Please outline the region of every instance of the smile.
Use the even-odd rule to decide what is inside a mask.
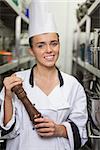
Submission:
[[[43,57],[45,58],[45,59],[50,61],[53,60],[54,56],[55,55],[51,55]]]

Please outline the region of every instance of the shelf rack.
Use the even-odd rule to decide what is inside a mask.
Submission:
[[[12,0],[3,0],[3,2],[7,5],[12,9],[13,9],[13,10],[19,17],[20,15],[23,20],[24,21],[28,24],[29,23],[29,19],[21,12],[21,7],[20,6],[16,6]]]
[[[80,66],[84,69],[91,73],[97,77],[100,78],[100,70],[91,64],[88,63],[87,60],[85,60],[87,57],[87,55],[86,50],[89,44],[89,39],[91,31],[93,31],[93,28],[100,28],[100,18],[99,14],[100,10],[100,0],[96,0],[87,11],[87,14],[82,18],[80,22],[77,23],[77,30],[76,28],[74,34],[77,33],[78,35],[77,43],[76,56],[72,58],[74,59],[72,61],[79,65]],[[85,57],[84,61],[81,60],[81,58],[79,58],[78,53],[79,55],[78,50],[79,52],[80,37],[79,37],[81,33],[81,28],[84,27],[85,27],[85,29],[84,33],[86,33],[85,38],[85,51],[84,55]],[[93,19],[95,19],[96,17],[96,23],[94,23]]]
[[[15,27],[16,29],[15,25],[15,21],[17,16],[20,16],[22,21],[23,24],[24,22],[25,26],[24,24],[25,30],[28,24],[29,24],[29,20],[27,16],[24,15],[26,14],[23,14],[21,10],[21,6],[19,4],[18,6],[11,0],[1,0],[0,3],[0,18],[2,18],[6,25],[12,29],[14,33]],[[11,61],[11,62],[0,66],[0,75],[4,74],[4,73],[13,69],[17,67],[19,66],[17,65],[21,65],[25,63],[29,62],[33,60],[34,62],[34,58],[32,58],[32,57],[28,55],[23,57],[17,58],[15,59]],[[5,141],[1,139],[0,139],[0,143]],[[0,137],[1,137],[1,131],[0,133]]]
[[[1,66],[0,67],[0,74],[2,74],[17,67],[17,66],[28,62],[33,60],[34,62],[34,58],[33,58],[30,56],[25,56],[27,57],[23,57],[12,61],[12,62],[5,64]]]
[[[1,0],[0,2],[1,6],[0,4],[1,8],[1,12],[0,17],[7,23],[5,24],[12,28],[13,32],[16,32],[14,31],[16,27],[15,26],[16,24],[14,23],[17,16],[20,16],[22,21],[22,23],[26,24],[24,26],[26,30],[27,25],[28,27],[29,21],[29,20],[27,16],[24,15],[26,14],[23,14],[21,10],[21,6],[19,4],[18,6],[11,0]],[[16,60],[12,60],[12,62],[5,64],[0,66],[0,75],[4,73],[17,67],[18,65],[26,63],[32,60],[31,56],[25,56],[27,57],[22,57],[17,59],[16,57]],[[12,17],[10,16],[11,14],[12,16]],[[12,18],[12,22],[11,20]]]
[[[99,139],[100,139],[100,135],[95,135],[91,132],[90,125],[90,120],[88,123],[88,133],[90,138]]]
[[[87,14],[83,17],[79,23],[79,27],[80,27],[86,22],[88,15],[89,17],[100,4],[100,0],[96,0],[92,5],[87,11]]]
[[[94,30],[96,28],[100,28],[100,0],[95,0],[95,1],[87,11],[86,15],[81,19],[81,21],[77,23],[77,27],[74,32],[74,38],[76,34],[77,36],[77,38],[75,38],[76,41],[76,42],[73,48],[74,49],[73,54],[72,62],[73,60],[72,66],[73,64],[72,69],[73,69],[72,71],[75,76],[76,76],[78,71],[81,71],[83,75],[83,80],[85,81],[85,85],[83,82],[83,84],[86,89],[91,87],[87,85],[91,83],[88,81],[93,79],[92,78],[91,76],[93,75],[96,79],[100,81],[100,71],[99,67],[95,67],[95,64],[91,62],[91,64],[88,62],[90,62],[87,58],[87,49],[90,43],[89,42],[90,35]],[[91,131],[90,126],[90,124],[88,124],[88,129],[89,137],[93,140],[92,143],[95,139],[97,141],[97,145],[100,140],[100,136],[94,135],[93,134]],[[81,44],[84,43],[85,45],[84,54],[80,52],[83,52],[81,51],[80,50],[80,44]],[[84,32],[85,37],[83,41],[82,42],[80,37]],[[100,82],[97,82],[97,84],[99,87],[100,89]],[[92,79],[87,80],[88,77]],[[84,55],[81,55],[82,54]]]
[[[80,57],[77,58],[73,57],[73,61],[79,65],[83,68],[85,69],[99,78],[100,78],[100,70],[95,67],[87,62],[82,61]]]
[[[18,60],[16,60],[10,63],[5,64],[1,66],[0,67],[0,74],[2,74],[8,71],[14,69],[12,68],[16,68],[18,64]]]
[[[3,0],[3,2],[7,5],[8,5],[9,8],[13,9],[14,13],[15,11],[17,15],[20,15],[20,11],[19,7],[15,5],[15,3],[11,0]]]

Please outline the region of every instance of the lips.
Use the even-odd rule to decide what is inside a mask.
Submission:
[[[47,55],[49,56],[45,56],[44,58],[49,61],[52,61],[54,59],[54,55]]]

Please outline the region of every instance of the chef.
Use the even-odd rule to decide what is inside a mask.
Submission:
[[[60,71],[56,65],[59,55],[60,48],[60,44],[58,32],[54,20],[53,15],[47,10],[46,2],[38,0],[32,0],[30,6],[29,39],[30,47],[29,51],[36,60],[36,64],[30,69],[23,71],[19,71],[4,79],[4,86],[0,94],[1,111],[0,114],[0,125],[2,130],[1,135],[3,139],[7,139],[6,150],[77,150],[83,145],[84,145],[87,139],[86,126],[88,116],[87,115],[87,109],[86,96],[83,88],[81,84],[72,76]],[[17,97],[11,90],[14,85],[22,84],[24,89],[26,92],[29,99],[32,103],[41,113],[43,117],[35,119],[35,124],[31,121],[25,108],[21,101]]]

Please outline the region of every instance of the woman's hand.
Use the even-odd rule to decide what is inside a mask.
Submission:
[[[4,105],[4,120],[3,121],[5,127],[7,123],[11,120],[13,113],[12,97],[12,91],[11,90],[14,86],[22,83],[22,79],[18,77],[14,74],[10,76],[5,78],[3,84],[4,82],[4,89],[5,87],[4,91],[5,89]]]
[[[3,82],[5,89],[5,96],[8,96],[6,97],[11,98],[12,96],[12,91],[11,90],[14,86],[22,83],[22,79],[16,76],[16,74],[12,74],[11,76],[7,77],[5,77]]]
[[[39,135],[43,137],[67,137],[67,133],[66,129],[64,125],[61,125],[54,123],[55,122],[51,120],[45,117],[46,118],[38,118],[34,120],[36,124],[35,127]]]

